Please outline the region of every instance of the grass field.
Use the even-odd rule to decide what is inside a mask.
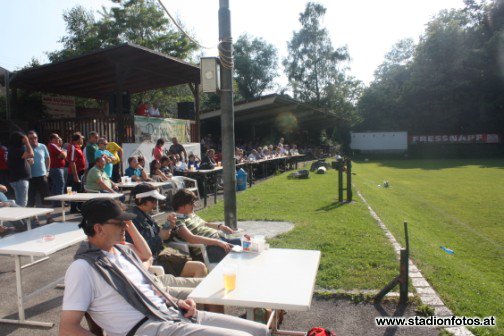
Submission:
[[[502,222],[504,215],[504,160],[479,161],[459,160],[420,161],[408,160],[359,163],[354,163],[354,184],[404,247],[403,221],[408,220],[412,257],[425,276],[456,315],[477,316],[497,316],[498,327],[493,329],[481,328],[473,331],[478,335],[504,335],[504,329],[501,322],[504,318],[504,233]],[[238,219],[243,220],[270,220],[289,221],[296,224],[294,230],[271,241],[272,246],[322,250],[322,258],[317,280],[319,286],[338,289],[381,289],[397,272],[397,262],[390,244],[357,196],[354,203],[340,206],[336,203],[336,172],[330,169],[326,175],[310,174],[309,180],[287,180],[287,173],[269,179],[238,195]],[[218,204],[202,211],[201,215],[208,220],[223,220],[223,203]],[[454,250],[455,254],[450,256],[439,247],[445,246]],[[391,186],[388,190],[377,186],[387,179]]]
[[[322,257],[317,279],[317,285],[327,288],[342,289],[377,289],[387,283],[396,273],[398,265],[392,248],[361,202],[340,206],[336,202],[336,171],[330,170],[328,175],[319,175],[311,174],[309,180],[288,180],[285,174],[269,179],[238,195],[238,219],[243,220],[267,220],[288,221],[296,224],[292,231],[269,242],[275,247],[284,247],[306,249],[314,249],[322,251]],[[223,220],[223,202],[200,212],[202,217],[208,220]]]
[[[414,160],[402,161],[390,161],[354,163],[354,183],[399,241],[403,244],[403,220],[408,221],[412,254],[414,261],[445,302],[457,315],[474,316],[497,316],[498,329],[490,329],[480,328],[473,331],[479,335],[504,335],[504,231],[503,225],[504,213],[504,160],[452,160],[418,161]],[[377,187],[385,180],[389,181],[391,187],[387,189]],[[451,255],[441,250],[440,245],[454,250],[455,254]]]

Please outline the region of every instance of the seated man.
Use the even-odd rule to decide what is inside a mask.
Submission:
[[[118,188],[117,184],[113,183],[110,178],[104,170],[106,163],[105,158],[100,157],[96,160],[95,164],[89,171],[86,178],[86,182],[85,186],[87,191],[92,192],[98,192],[115,193]]]
[[[226,233],[231,234],[235,232],[230,228],[222,224],[218,224],[208,223],[194,213],[194,204],[197,199],[192,191],[185,189],[180,189],[173,197],[172,205],[177,214],[177,224],[175,234],[183,240],[189,243],[202,244],[207,245],[206,249],[208,256],[210,262],[220,262],[232,248],[235,245],[241,245],[241,238],[232,239],[228,239],[220,235]],[[194,257],[201,259],[201,255],[195,254],[201,251],[196,249]]]
[[[121,244],[125,238],[127,223],[134,215],[123,212],[119,204],[110,199],[92,199],[82,206],[82,221],[79,225],[88,237],[87,241],[82,243],[65,276],[65,289],[60,324],[60,336],[90,335],[80,324],[85,312],[89,313],[94,321],[109,335],[155,335],[159,336],[206,335],[266,336],[269,332],[266,326],[258,323],[230,316],[196,310],[195,302],[190,299],[185,300],[177,299],[164,291],[144,268],[141,260],[128,245]],[[141,236],[128,227],[128,232],[135,242],[135,246],[142,245]]]
[[[133,156],[128,158],[128,162],[129,166],[125,171],[125,176],[131,177],[132,181],[138,182],[143,181],[148,181],[152,180],[147,176],[147,174],[143,168],[140,164],[137,157]]]
[[[135,207],[128,211],[137,216],[133,220],[134,224],[148,244],[153,255],[153,263],[164,267],[166,273],[172,274],[175,276],[200,278],[207,276],[207,271],[206,267],[202,262],[190,261],[184,258],[169,258],[170,264],[157,262],[160,254],[165,255],[171,254],[177,256],[178,252],[163,245],[163,241],[168,240],[176,223],[176,217],[174,213],[169,214],[164,225],[160,228],[154,220],[149,214],[156,208],[157,201],[167,199],[162,195],[152,186],[146,183],[143,183],[136,186],[132,191],[132,195],[135,199]],[[128,242],[132,242],[131,237],[127,234],[126,238]]]
[[[8,225],[9,223],[4,221],[0,226],[0,237],[7,234],[11,233],[15,230],[18,231],[22,231],[26,230],[26,223],[21,220],[17,221],[10,222],[12,226]],[[5,207],[9,207],[13,206],[17,207],[13,201],[8,200],[5,194],[8,190],[6,186],[0,184],[0,208]]]

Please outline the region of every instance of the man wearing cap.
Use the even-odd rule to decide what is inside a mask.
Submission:
[[[136,245],[147,244],[129,220],[134,218],[133,214],[123,212],[119,204],[112,200],[97,198],[84,203],[81,211],[83,218],[80,226],[88,237],[87,241],[82,243],[65,276],[65,289],[60,324],[60,336],[93,335],[80,325],[85,312],[89,313],[94,321],[110,336],[129,335],[161,336],[208,335],[264,336],[269,334],[267,327],[258,323],[230,316],[196,310],[196,304],[192,299],[178,300],[162,290],[150,274],[143,268],[142,261],[128,245],[122,245],[127,230]]]
[[[176,217],[174,213],[169,214],[165,224],[160,228],[155,221],[148,213],[155,209],[158,201],[166,200],[166,197],[160,194],[156,188],[147,183],[143,183],[136,186],[132,191],[136,206],[132,208],[129,212],[137,216],[132,220],[135,226],[147,242],[153,255],[153,264],[164,266],[165,272],[170,274],[164,279],[167,286],[174,287],[184,287],[185,298],[191,292],[186,288],[195,288],[201,281],[198,279],[186,279],[187,277],[192,278],[201,278],[206,276],[207,272],[206,266],[202,262],[189,261],[185,258],[177,258],[178,252],[170,248],[163,245],[163,241],[168,240],[176,223]],[[126,238],[128,242],[132,243],[131,237],[127,233]],[[173,295],[179,297],[176,293],[174,288]],[[184,278],[174,278],[179,276]],[[161,255],[163,257],[157,258]]]

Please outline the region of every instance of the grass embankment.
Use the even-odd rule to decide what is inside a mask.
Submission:
[[[321,262],[317,278],[317,285],[327,288],[342,289],[381,289],[397,272],[398,264],[391,246],[368,212],[366,207],[360,202],[341,206],[337,205],[336,172],[330,169],[327,175],[310,174],[310,178],[306,180],[288,180],[285,173],[267,180],[237,195],[238,220],[258,220],[287,221],[296,224],[293,230],[270,241],[273,247],[321,250],[322,254]],[[223,202],[198,213],[207,220],[223,220]]]
[[[354,183],[394,235],[403,246],[403,220],[408,221],[412,257],[427,279],[456,315],[475,316],[486,316],[495,315],[497,319],[497,328],[480,328],[473,331],[479,335],[504,335],[504,231],[502,222],[504,218],[504,160],[419,160],[395,161],[385,161],[354,164]],[[442,245],[454,250],[456,254],[450,255],[440,249]],[[387,189],[377,187],[385,180],[389,181],[391,187]]]

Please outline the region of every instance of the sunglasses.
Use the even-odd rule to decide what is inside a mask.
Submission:
[[[126,221],[122,220],[123,221],[107,221],[102,224],[109,224],[117,226],[122,228],[122,227],[126,226]]]

